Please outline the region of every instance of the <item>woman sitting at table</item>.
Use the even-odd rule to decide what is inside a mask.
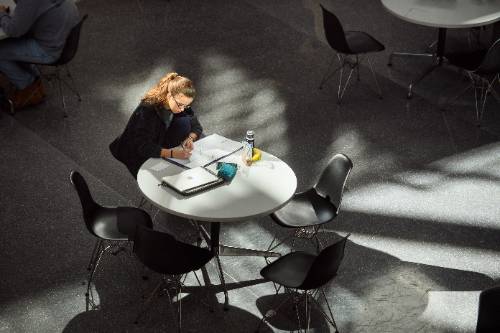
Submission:
[[[131,173],[135,178],[141,165],[149,158],[169,158],[186,159],[190,157],[193,146],[193,142],[199,138],[202,132],[202,127],[190,106],[195,96],[195,89],[191,80],[176,73],[168,73],[153,87],[147,92],[131,116],[123,133],[110,144],[110,149],[114,157],[126,165]]]

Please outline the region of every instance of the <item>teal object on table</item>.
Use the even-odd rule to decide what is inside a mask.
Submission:
[[[219,162],[217,164],[217,175],[225,180],[225,181],[230,182],[235,176],[237,172],[237,164],[233,163]]]

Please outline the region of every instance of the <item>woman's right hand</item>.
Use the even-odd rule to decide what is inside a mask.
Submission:
[[[173,158],[182,159],[188,159],[191,155],[191,150],[181,149],[177,148],[173,148],[172,152],[172,156]]]

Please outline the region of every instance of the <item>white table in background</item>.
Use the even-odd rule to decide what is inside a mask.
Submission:
[[[292,197],[296,190],[297,180],[293,171],[287,164],[271,154],[262,152],[262,159],[248,167],[242,162],[241,152],[237,152],[223,159],[223,161],[237,163],[239,168],[235,177],[230,184],[226,184],[191,196],[184,196],[167,187],[159,186],[162,177],[183,172],[182,168],[162,159],[152,158],[146,161],[141,167],[137,176],[137,181],[140,189],[147,200],[165,212],[191,220],[210,222],[210,232],[209,241],[216,257],[221,275],[222,271],[219,260],[219,256],[277,256],[278,254],[265,251],[246,249],[226,246],[219,243],[220,225],[224,223],[233,223],[242,222],[250,219],[268,215],[284,206]],[[228,295],[225,289],[225,307],[228,307]]]
[[[383,6],[392,14],[405,21],[420,25],[438,28],[438,41],[436,54],[392,53],[388,64],[392,63],[391,59],[393,55],[428,56],[436,57],[436,64],[430,68],[409,85],[408,98],[412,98],[412,87],[437,67],[442,65],[445,48],[446,30],[450,28],[468,28],[488,25],[500,21],[500,0],[381,0]]]

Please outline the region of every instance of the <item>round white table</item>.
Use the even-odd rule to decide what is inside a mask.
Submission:
[[[496,0],[381,0],[384,7],[392,14],[403,20],[413,23],[426,26],[441,28],[467,28],[488,25],[500,20],[500,1]]]
[[[260,161],[256,162],[250,166],[246,166],[242,161],[240,151],[222,160],[224,161],[238,163],[238,170],[236,176],[230,183],[190,196],[184,196],[166,187],[157,186],[161,183],[162,177],[175,174],[184,171],[180,167],[162,159],[151,158],[142,165],[137,176],[137,181],[140,189],[146,198],[161,210],[182,217],[199,221],[224,223],[229,222],[237,222],[270,214],[282,207],[289,201],[295,192],[297,184],[297,180],[293,171],[287,164],[276,157],[264,152]]]
[[[196,221],[210,222],[210,235],[201,227],[200,231],[209,245],[210,245],[218,264],[221,281],[224,287],[226,310],[229,303],[219,256],[261,256],[268,257],[279,256],[279,254],[271,252],[226,246],[219,243],[220,223],[234,223],[262,216],[268,215],[284,206],[294,195],[297,185],[297,180],[293,171],[287,164],[271,154],[262,152],[262,159],[246,167],[241,158],[241,152],[236,152],[221,161],[238,163],[238,170],[235,177],[230,183],[190,196],[184,196],[167,187],[160,186],[162,177],[179,173],[185,169],[162,159],[152,158],[147,160],[141,167],[137,176],[137,181],[140,189],[147,200],[160,209],[168,213]]]
[[[390,55],[388,64],[392,66],[392,58],[394,55],[399,56],[419,56],[432,57],[436,58],[437,62],[409,85],[408,98],[412,98],[412,90],[413,86],[438,67],[442,65],[445,49],[446,29],[451,28],[468,28],[488,25],[500,21],[500,0],[381,0],[381,2],[388,12],[405,21],[420,25],[438,28],[438,38],[436,54],[414,53],[409,53],[395,52]]]

